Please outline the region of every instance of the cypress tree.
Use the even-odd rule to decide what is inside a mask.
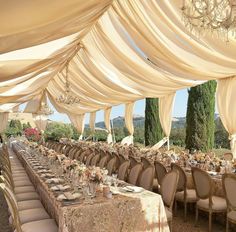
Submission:
[[[146,146],[155,144],[163,138],[163,133],[159,118],[159,106],[158,99],[156,98],[146,98],[145,115],[145,144]]]
[[[186,148],[190,150],[194,150],[194,149],[203,151],[207,151],[213,148],[214,144],[214,131],[215,127],[214,123],[215,109],[215,101],[216,81],[211,81],[195,87],[190,88],[189,93],[187,109],[186,122]]]

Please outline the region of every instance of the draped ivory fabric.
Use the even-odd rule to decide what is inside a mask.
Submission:
[[[166,1],[108,0],[72,0],[64,1],[60,0],[49,2],[36,0],[31,2],[24,0],[14,4],[10,1],[0,0],[1,5],[0,14],[0,99],[0,111],[7,111],[19,104],[28,101],[42,94],[45,89],[50,100],[58,112],[75,115],[107,108],[112,106],[131,102],[148,97],[157,97],[161,98],[183,88],[194,86],[213,79],[221,79],[236,75],[236,41],[232,40],[226,44],[216,37],[209,36],[198,38],[187,31],[181,19],[181,0]],[[70,106],[59,104],[56,100],[65,90],[65,65],[69,64],[69,80],[71,84],[71,92],[80,98],[80,103]],[[29,110],[37,112],[37,104]],[[9,26],[9,17],[12,21]]]
[[[80,134],[79,141],[83,139],[84,126],[85,114],[78,115],[72,114],[68,115],[68,116],[72,123],[75,127],[79,133]]]
[[[95,130],[95,126],[96,116],[96,112],[91,112],[90,114],[89,127],[90,125],[91,134],[94,134]]]
[[[228,131],[231,148],[234,158],[236,158],[236,109],[235,105],[236,97],[236,76],[232,77],[230,77],[225,79],[219,80],[218,79],[217,92],[216,96],[217,96],[218,109],[220,116],[222,122],[226,130]]]
[[[51,1],[43,0],[37,0],[31,1],[27,0],[15,1],[10,1],[0,0],[1,9],[0,20],[0,26],[1,30],[0,37],[0,53],[7,52],[44,43],[79,32],[81,39],[89,30],[89,29],[107,9],[113,0],[66,0],[68,1],[60,0]]]
[[[133,120],[133,114],[134,106],[135,102],[133,102],[125,104],[125,125],[129,133],[129,136],[126,137],[122,139],[121,144],[123,144],[124,146],[124,144],[128,145],[133,144],[133,135],[134,131]]]
[[[35,122],[36,126],[39,130],[39,131],[44,132],[46,130],[48,119],[45,115],[33,114],[32,114],[34,122]]]
[[[108,145],[109,144],[113,143],[113,140],[111,130],[110,120],[110,116],[112,108],[110,107],[104,110],[104,120],[105,126],[108,132],[107,141]]]
[[[8,119],[9,113],[7,112],[1,112],[0,115],[0,123],[1,121],[0,126],[0,133],[4,132],[4,131],[6,128],[8,123]]]
[[[171,132],[172,116],[172,111],[174,103],[175,95],[177,93],[174,93],[167,95],[163,97],[159,98],[159,116],[161,125],[164,133],[167,138],[167,145],[169,151],[169,137]]]

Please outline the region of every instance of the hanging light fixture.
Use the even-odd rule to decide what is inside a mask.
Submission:
[[[68,78],[68,65],[67,63],[66,70],[66,74],[65,81],[66,79],[65,88],[65,92],[62,94],[57,98],[56,99],[57,102],[61,104],[69,105],[78,104],[80,101],[80,99],[72,93],[71,94],[70,88],[70,84]]]
[[[55,112],[51,109],[50,108],[47,103],[43,102],[42,101],[39,111],[36,113],[40,115],[46,115],[44,116],[50,115],[54,113]]]
[[[197,32],[201,34],[208,31],[212,33],[216,32],[222,37],[228,41],[229,39],[229,34],[230,32],[235,39],[236,37],[236,0],[183,0],[183,5],[181,9],[182,10],[183,18],[186,27],[192,32]]]

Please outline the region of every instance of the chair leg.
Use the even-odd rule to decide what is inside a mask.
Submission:
[[[209,212],[209,229],[208,227],[209,232],[213,231],[212,230],[212,212]]]
[[[230,231],[229,230],[229,222],[227,217],[226,219],[226,232]]]
[[[184,201],[184,221],[186,221],[187,213],[187,203],[188,202]]]
[[[174,204],[174,212],[176,216],[177,213],[177,201],[175,199]]]
[[[196,204],[196,208],[195,219],[195,226],[197,226],[198,222],[198,208]]]

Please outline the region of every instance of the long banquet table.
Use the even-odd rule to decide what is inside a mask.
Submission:
[[[50,188],[50,187],[40,175],[36,172],[28,161],[25,148],[16,144],[13,147],[17,154],[28,174],[37,191],[44,206],[48,212],[56,221],[59,227],[59,232],[75,232],[79,231],[88,232],[101,232],[140,231],[153,231],[168,232],[169,230],[163,202],[161,196],[152,192],[146,190],[140,193],[122,193],[117,195],[113,195],[113,199],[110,199],[103,197],[102,193],[98,193],[92,204],[86,203],[82,200],[76,203],[68,204],[64,204],[56,199],[55,193]]]

